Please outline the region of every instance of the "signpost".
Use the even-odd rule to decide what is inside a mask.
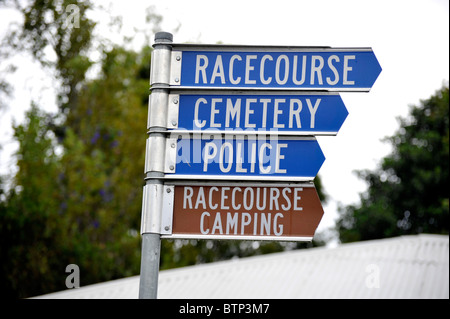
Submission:
[[[145,165],[146,183],[144,187],[141,224],[142,248],[140,298],[156,298],[158,278],[161,238],[227,239],[311,241],[323,215],[323,211],[313,181],[325,159],[314,135],[336,135],[349,113],[337,92],[368,92],[381,72],[381,68],[371,48],[289,47],[278,47],[174,44],[171,33],[158,32],[155,37],[150,80],[152,94],[149,99],[148,134]]]

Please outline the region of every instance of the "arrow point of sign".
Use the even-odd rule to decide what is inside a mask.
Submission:
[[[382,70],[382,68],[380,64],[373,51],[372,52],[373,58],[369,66],[371,70],[370,72],[367,72],[369,77],[369,75],[371,75],[370,82],[369,90],[370,90],[379,76]]]
[[[320,169],[323,165],[326,159],[326,158],[318,142],[317,140],[317,142],[319,154],[318,156],[321,156],[321,160],[319,160],[317,161],[318,165],[316,173],[314,178],[315,178],[320,170]]]
[[[334,122],[336,123],[336,127],[335,128],[336,134],[339,132],[343,124],[347,118],[349,114],[349,113],[340,95],[338,95],[339,101],[339,102],[337,105],[339,112],[336,112],[335,118]]]
[[[342,119],[338,128],[337,127],[337,132],[339,132],[342,126],[349,114],[348,110],[345,107],[344,105],[344,107],[346,112],[345,111],[345,116],[343,113]]]

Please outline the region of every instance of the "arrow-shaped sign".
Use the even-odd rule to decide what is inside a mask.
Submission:
[[[259,92],[226,92],[226,94],[220,92],[210,93],[201,91],[196,93],[179,91],[175,94],[169,94],[169,112],[168,129],[174,129],[192,131],[217,131],[250,134],[260,133],[267,133],[291,135],[336,135],[347,116],[348,112],[340,96],[336,93],[318,93],[314,94],[287,92],[274,94]]]
[[[287,137],[279,138],[275,136],[268,137],[259,135],[248,136],[238,135],[228,136],[204,134],[181,135],[176,139],[168,139],[166,154],[166,179],[198,179],[231,180],[261,180],[284,181],[310,181],[314,179],[325,159],[318,143],[314,137]]]
[[[317,90],[334,91],[369,91],[380,73],[381,68],[371,48],[324,48],[237,46],[209,46],[173,44],[171,66],[170,83],[171,87],[190,88],[261,89]]]
[[[298,241],[311,241],[324,212],[313,183],[295,184],[284,184],[232,183],[228,182],[220,184],[214,181],[210,184],[200,183],[194,183],[184,184],[179,182],[172,186],[168,182],[163,193],[162,237],[167,238],[236,239]]]

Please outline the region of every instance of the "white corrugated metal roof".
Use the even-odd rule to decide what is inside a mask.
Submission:
[[[440,235],[423,235],[416,235],[346,244],[333,248],[322,247],[284,252],[161,271],[159,277],[158,298],[328,298],[449,298],[449,237]],[[138,298],[139,276],[131,277],[41,296],[39,298]]]

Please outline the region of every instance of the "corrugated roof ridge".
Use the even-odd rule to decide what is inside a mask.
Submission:
[[[362,296],[372,298],[380,297],[385,298],[401,296],[405,298],[420,296],[428,297],[432,294],[438,297],[448,295],[448,286],[440,282],[448,282],[448,258],[449,236],[429,234],[420,234],[343,244],[333,248],[325,247],[319,247],[295,250],[191,266],[160,271],[160,285],[161,295],[180,296],[177,292],[183,293],[181,286],[165,285],[164,282],[178,281],[179,285],[188,285],[193,276],[197,283],[208,281],[212,275],[215,279],[218,273],[223,282],[222,286],[228,289],[237,281],[237,272],[247,276],[261,276],[251,271],[254,267],[258,268],[270,268],[277,267],[281,260],[284,270],[300,273],[307,270],[311,273],[307,276],[295,278],[288,282],[283,283],[282,296],[293,294],[298,298],[306,295],[301,285],[309,286],[317,284],[312,282],[313,278],[323,283],[333,279],[335,284],[327,291],[321,293],[321,298],[340,296],[347,298]],[[139,286],[139,276],[135,276],[82,287],[78,289],[68,290],[40,296],[44,298],[107,298],[120,297],[129,298],[137,294],[125,292]],[[389,269],[388,273],[383,273],[384,285],[392,279],[400,280],[400,284],[394,287],[387,292],[383,289],[373,289],[367,290],[362,284],[353,290],[348,277],[355,274],[350,271],[342,271],[344,277],[336,279],[334,273],[328,274],[316,273],[331,261],[342,260],[338,265],[345,270],[359,267],[358,280],[363,282],[368,273],[363,272],[367,261],[367,257],[379,267]],[[211,291],[209,298],[215,298],[217,292],[221,292],[221,288]],[[275,273],[275,280],[286,278],[286,273],[280,274]],[[411,281],[411,277],[420,275],[424,279]],[[315,263],[317,267],[310,267],[311,263]],[[268,290],[268,286],[264,286],[260,289]],[[444,290],[435,292],[436,287]],[[444,273],[443,279],[439,274]],[[420,267],[413,267],[414,263]],[[425,268],[424,272],[419,270]],[[415,249],[410,248],[415,245]]]

